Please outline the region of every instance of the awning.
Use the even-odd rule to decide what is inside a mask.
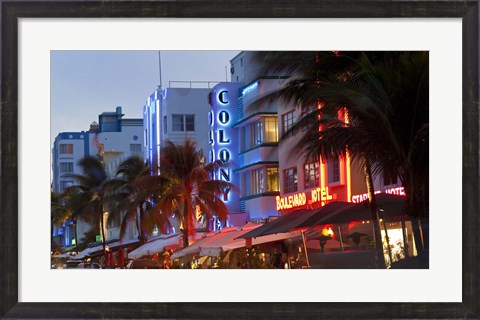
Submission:
[[[136,259],[140,258],[144,256],[150,256],[162,251],[163,251],[166,246],[176,245],[179,246],[182,235],[180,234],[173,234],[171,235],[162,235],[147,242],[136,249],[128,253],[128,259]]]
[[[311,210],[306,209],[298,210],[282,216],[277,219],[267,223],[260,227],[239,236],[236,238],[254,238],[279,233],[289,232],[314,227],[319,225],[348,223],[352,221],[372,220],[371,211],[368,200],[360,203],[353,203],[336,201],[329,203],[322,207],[317,209]],[[403,209],[406,197],[383,193],[375,195],[380,218],[390,221],[399,221],[406,218]]]
[[[172,254],[171,259],[177,259],[188,255],[195,254],[200,254],[200,246],[208,243],[224,236],[233,233],[238,227],[227,227],[218,231],[207,234],[204,238],[200,239],[192,244]]]
[[[145,256],[150,256],[168,249],[171,248],[176,248],[180,247],[182,242],[183,236],[180,232],[176,234],[166,235],[162,235],[156,238],[150,240],[146,243],[129,253],[128,254],[128,259],[136,259]],[[196,241],[204,237],[206,233],[200,232],[194,233],[193,240]]]
[[[293,232],[281,233],[273,234],[257,237],[252,239],[252,245],[258,245],[267,243],[280,241],[297,238],[301,237],[301,231],[295,231]],[[246,239],[243,239],[243,236],[239,236],[234,240],[226,244],[222,245],[222,250],[227,251],[236,249],[241,248],[246,246]]]
[[[298,225],[302,223],[307,219],[311,217],[316,211],[304,209],[302,210],[297,210],[290,213],[284,215],[272,221],[266,223],[262,226],[240,236],[237,238],[255,238],[261,236],[278,233],[283,233],[291,231],[297,228]]]
[[[200,249],[199,256],[220,256],[221,252],[228,251],[224,249],[230,244],[235,241],[234,239],[243,234],[261,226],[260,224],[248,223],[232,232],[226,233],[223,237],[219,237],[201,245],[200,244]]]
[[[107,244],[110,250],[115,250],[121,247],[126,247],[135,244],[139,243],[138,237],[137,239],[119,240],[112,242]]]
[[[72,259],[78,260],[79,259],[83,259],[87,257],[97,256],[103,254],[103,244],[98,242],[90,244],[90,246],[75,256],[72,256]],[[137,239],[133,239],[123,240],[113,239],[106,242],[106,246],[111,250],[115,250],[119,248],[124,246],[126,247],[130,245],[138,243],[140,241]]]
[[[317,220],[312,226],[326,224],[339,224],[348,223],[354,221],[372,220],[372,214],[368,199],[360,203],[351,204],[345,208],[334,211]],[[375,194],[376,203],[379,210],[379,217],[389,221],[399,221],[407,219],[409,218],[404,214],[405,196],[400,196],[383,193]]]
[[[296,228],[307,228],[315,226],[320,225],[319,221],[321,221],[326,217],[328,217],[346,209],[354,205],[353,203],[338,201],[328,203],[324,206],[314,211],[314,214],[309,217],[302,222],[297,225]]]
[[[92,243],[85,249],[75,256],[74,256],[70,259],[78,260],[83,259],[90,256],[90,255],[99,250],[103,250],[103,245],[101,244],[96,243]]]

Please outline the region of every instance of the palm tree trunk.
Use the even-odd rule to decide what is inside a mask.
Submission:
[[[78,251],[77,249],[79,244],[78,241],[79,243],[77,235],[77,219],[75,219],[74,222],[74,231],[75,241],[75,245],[76,251]]]
[[[416,219],[412,219],[412,226],[413,238],[415,242],[415,247],[417,250],[417,255],[420,259],[422,268],[428,267],[428,257],[426,253],[426,248],[428,248],[428,222],[419,218],[414,218]],[[423,228],[424,225],[427,225],[427,228]]]
[[[138,238],[141,244],[142,240],[142,232],[141,227],[139,223],[140,218],[138,212],[139,211],[135,212],[135,222],[138,234]]]
[[[421,217],[424,213],[423,211],[425,210],[421,204],[420,206],[416,199],[419,195],[415,194],[419,191],[414,187],[413,178],[409,177],[409,181],[403,184],[407,186],[406,191],[408,198],[409,196],[408,209],[408,215],[412,217],[412,231],[414,239],[417,255],[421,260],[425,260],[425,246],[422,227],[421,222]],[[425,202],[425,197],[421,203],[424,204]]]
[[[137,222],[137,226],[139,234],[138,238],[139,238],[140,243],[145,243],[147,239],[146,238],[145,234],[144,219],[144,213],[143,204],[140,204],[139,207],[139,216]]]
[[[184,248],[189,246],[189,224],[190,220],[189,211],[188,207],[189,207],[187,200],[185,204],[184,204],[182,220],[183,220],[183,246]]]
[[[383,252],[383,246],[380,228],[377,207],[374,195],[374,187],[369,160],[365,156],[364,161],[364,173],[366,181],[367,192],[369,198],[373,224],[374,228],[375,243],[376,255],[376,264],[377,268],[386,268],[384,255]]]
[[[104,218],[104,214],[102,209],[101,214],[101,220],[100,218],[101,227],[102,243],[104,255],[106,254],[106,241],[105,237]]]

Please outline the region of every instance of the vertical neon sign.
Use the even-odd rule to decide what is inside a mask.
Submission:
[[[209,142],[211,146],[210,161],[220,160],[231,163],[229,168],[221,168],[215,175],[215,179],[226,181],[238,186],[238,174],[233,173],[233,168],[236,164],[238,155],[237,130],[231,126],[237,121],[237,100],[239,96],[239,84],[226,82],[217,84],[212,90],[210,98],[212,109],[209,114],[209,123],[211,129],[208,136]],[[230,212],[239,212],[239,197],[238,193],[234,192],[229,191],[223,199]]]

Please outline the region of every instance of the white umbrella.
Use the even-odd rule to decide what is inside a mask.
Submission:
[[[205,237],[182,249],[172,254],[171,259],[176,259],[192,254],[196,254],[200,253],[200,246],[208,243],[217,239],[225,236],[225,235],[233,233],[238,227],[226,227],[219,231],[210,233]]]
[[[252,245],[257,245],[265,243],[280,241],[290,239],[297,238],[301,236],[300,230],[294,232],[280,233],[257,237],[252,239]],[[236,249],[241,248],[246,246],[246,239],[235,239],[237,240],[232,240],[228,243],[222,245],[222,250],[227,251]]]
[[[249,223],[245,225],[236,229],[232,232],[227,233],[223,237],[219,237],[205,244],[201,244],[199,256],[220,256],[220,253],[224,251],[224,246],[229,243],[233,243],[234,239],[256,228],[261,226],[261,224]]]
[[[137,259],[144,256],[148,256],[153,255],[164,250],[165,247],[174,245],[178,245],[181,238],[181,234],[174,234],[172,235],[162,235],[149,241],[141,246],[132,251],[128,255],[128,259]]]

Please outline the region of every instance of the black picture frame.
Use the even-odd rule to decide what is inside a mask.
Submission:
[[[479,4],[479,0],[451,1],[348,1],[279,0],[275,1],[253,0],[118,1],[11,1],[1,1],[1,100],[0,127],[1,149],[0,198],[0,316],[7,319],[16,318],[80,319],[101,318],[142,319],[148,318],[175,319],[322,319],[381,319],[388,318],[411,319],[476,319],[480,318],[479,243],[479,129]],[[463,243],[462,278],[463,302],[457,303],[233,303],[18,303],[18,247],[17,243],[18,221],[18,86],[18,19],[23,17],[55,18],[96,17],[152,18],[156,17],[227,18],[439,18],[454,17],[462,19],[463,123],[462,133],[463,153],[462,193]]]

